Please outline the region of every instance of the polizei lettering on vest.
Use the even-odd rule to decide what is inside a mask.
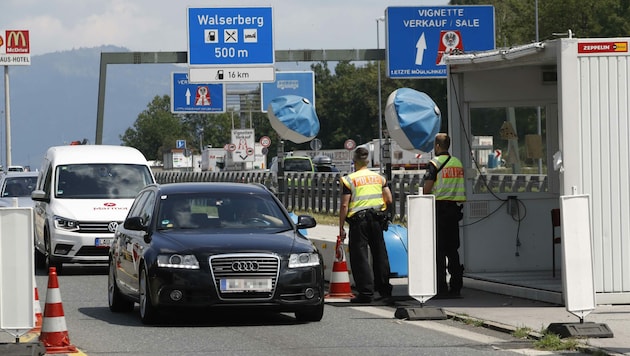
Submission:
[[[355,178],[353,180],[354,185],[358,187],[361,186],[366,185],[377,184],[381,184],[382,182],[380,176],[372,175],[374,176],[363,176]]]

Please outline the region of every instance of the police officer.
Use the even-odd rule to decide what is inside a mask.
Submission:
[[[344,225],[345,221],[349,223],[349,253],[353,276],[358,295],[350,301],[354,303],[370,303],[373,299],[375,290],[379,292],[379,299],[387,299],[391,298],[392,286],[389,281],[390,271],[388,256],[382,231],[387,228],[388,217],[386,211],[388,205],[392,203],[392,194],[388,187],[386,178],[368,169],[368,150],[362,146],[355,150],[353,157],[355,172],[341,178],[342,186],[342,191],[339,221],[339,232],[342,242],[346,236]],[[369,255],[370,251],[372,255],[372,268],[370,269]]]
[[[436,200],[437,256],[436,270],[437,276],[438,297],[459,297],[463,282],[463,275],[464,267],[460,262],[458,250],[460,246],[459,231],[459,222],[463,216],[461,203],[466,200],[464,174],[464,169],[460,160],[449,154],[450,138],[446,133],[438,133],[435,138],[434,149],[436,156],[431,161],[424,177],[423,194],[434,194]],[[450,290],[446,278],[446,272],[447,268],[450,275]]]

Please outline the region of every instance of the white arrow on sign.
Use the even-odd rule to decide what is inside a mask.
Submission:
[[[415,64],[418,65],[422,65],[423,59],[423,54],[427,47],[424,32],[423,32],[416,44],[417,51],[416,55]]]
[[[189,106],[190,106],[190,99],[191,95],[190,90],[188,87],[186,90],[186,95],[185,93],[186,99],[186,105]]]

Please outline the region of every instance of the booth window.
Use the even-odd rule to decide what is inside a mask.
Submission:
[[[546,118],[544,107],[533,107],[494,107],[472,108],[470,112],[472,161],[471,166],[477,172],[473,188],[473,194],[484,194],[490,191],[497,193],[526,193],[548,192],[547,175]]]

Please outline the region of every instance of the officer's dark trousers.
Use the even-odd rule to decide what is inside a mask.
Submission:
[[[392,287],[389,281],[390,271],[390,267],[382,230],[380,223],[366,214],[365,218],[349,221],[349,256],[353,276],[356,288],[359,294],[367,296],[373,296],[375,289],[382,296],[391,296]],[[372,268],[370,269],[369,252],[371,251],[372,257]]]
[[[459,227],[460,213],[460,209],[458,204],[452,201],[438,201],[436,203],[437,225],[437,236],[436,267],[438,294],[454,293],[458,294],[462,287],[463,283],[463,266],[461,265],[458,250],[460,246]],[[451,276],[450,283],[450,292],[446,279],[446,273],[447,269]]]

